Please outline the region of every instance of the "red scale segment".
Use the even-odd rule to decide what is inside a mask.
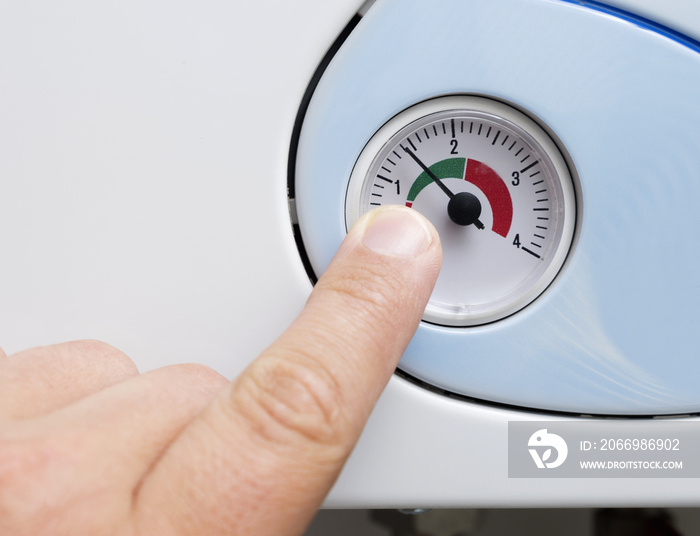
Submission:
[[[496,233],[504,237],[508,235],[512,223],[513,213],[513,208],[511,196],[505,183],[497,173],[487,165],[477,160],[468,159],[464,179],[474,185],[482,191],[488,200],[492,210],[493,216],[493,223],[492,230]]]

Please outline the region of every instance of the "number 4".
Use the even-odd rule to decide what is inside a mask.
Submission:
[[[519,234],[516,234],[514,239],[513,244],[515,247],[520,248],[521,244]]]

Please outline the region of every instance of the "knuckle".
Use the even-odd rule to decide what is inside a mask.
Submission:
[[[239,391],[244,397],[241,409],[247,416],[255,431],[265,442],[287,442],[296,438],[303,442],[326,446],[343,445],[345,427],[340,390],[331,372],[301,352],[295,355],[287,349],[284,357],[273,355],[267,355],[257,361],[242,378],[234,392]]]
[[[119,376],[130,377],[138,374],[138,369],[132,360],[125,354],[116,348],[104,342],[97,340],[81,340],[69,342],[64,348],[59,347],[59,351],[64,351],[71,354],[76,354],[84,358],[86,362],[92,362],[99,361],[102,366],[111,374]]]
[[[147,374],[158,374],[167,380],[166,388],[180,396],[186,393],[186,402],[194,407],[198,407],[203,404],[207,404],[230,383],[227,379],[213,369],[204,365],[189,363],[185,364],[177,364],[162,368]]]
[[[189,382],[197,385],[206,390],[218,391],[230,383],[227,379],[214,369],[205,365],[194,363],[182,363],[168,366],[177,374],[181,375]]]

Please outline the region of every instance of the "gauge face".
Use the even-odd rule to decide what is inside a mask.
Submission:
[[[392,204],[410,207],[424,214],[438,229],[443,249],[443,266],[424,316],[424,321],[449,326],[471,326],[487,323],[509,316],[535,300],[552,282],[560,270],[570,249],[576,220],[576,206],[572,179],[565,161],[553,140],[532,120],[512,107],[490,99],[468,96],[449,96],[426,101],[401,112],[381,128],[366,145],[353,170],[346,197],[346,223],[348,228],[364,213],[376,207]]]

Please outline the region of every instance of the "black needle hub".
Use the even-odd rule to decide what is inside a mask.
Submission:
[[[448,215],[453,222],[459,225],[465,226],[473,224],[479,229],[484,229],[484,225],[479,219],[482,209],[481,203],[474,194],[467,192],[461,192],[453,196],[448,203],[447,209]]]

